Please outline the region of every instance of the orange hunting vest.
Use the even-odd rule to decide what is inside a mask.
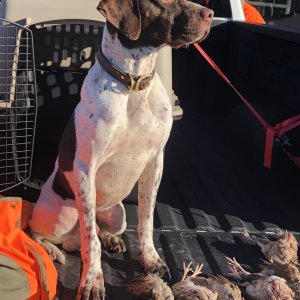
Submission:
[[[20,228],[21,222],[22,199],[17,197],[5,197],[0,199],[0,298],[4,300],[20,300],[24,299],[37,300],[42,300],[47,299],[51,300],[55,297],[57,280],[57,271],[52,261],[44,249],[34,241]],[[27,201],[27,208],[29,206]]]
[[[259,12],[256,8],[245,1],[244,4],[243,9],[245,17],[245,20],[249,22],[257,23],[261,24],[265,24],[265,22],[263,18]]]

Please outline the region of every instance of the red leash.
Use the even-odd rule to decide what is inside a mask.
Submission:
[[[300,115],[295,116],[288,119],[274,126],[268,124],[263,118],[235,87],[221,70],[208,55],[199,45],[195,43],[194,45],[195,47],[205,59],[215,70],[228,84],[235,92],[241,99],[244,103],[250,110],[263,127],[266,135],[265,145],[264,160],[264,166],[271,169],[272,155],[274,139],[278,139],[281,144],[284,151],[288,156],[296,165],[300,169],[300,157],[295,156],[290,153],[287,148],[287,144],[282,140],[284,133],[300,125]]]

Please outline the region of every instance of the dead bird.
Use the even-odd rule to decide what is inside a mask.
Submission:
[[[223,276],[219,275],[215,276],[205,277],[193,277],[189,279],[192,281],[197,285],[205,287],[209,289],[214,292],[218,292],[218,296],[217,299],[220,300],[240,300],[244,299],[242,296],[240,288],[235,284]],[[196,271],[199,276],[202,272],[202,269],[203,265],[196,267]]]
[[[177,283],[172,286],[172,290],[175,298],[175,300],[218,300],[218,293],[212,291],[207,287],[196,284],[194,281],[198,275],[202,273],[201,272],[203,265],[199,266],[197,264],[195,271],[191,268],[190,268],[192,263],[190,263],[186,266],[184,262],[183,265],[184,272],[181,281]],[[193,272],[191,276],[187,276],[189,272]]]
[[[262,252],[269,261],[271,261],[273,256],[277,256],[282,262],[286,261],[287,262],[291,262],[297,264],[298,262],[298,244],[296,239],[294,235],[290,232],[286,231],[281,234],[279,239],[275,241],[270,240],[267,236],[263,236],[251,235],[251,237],[247,231],[243,231],[242,233],[244,237],[253,241],[260,247]]]
[[[261,274],[271,275],[275,275],[281,277],[285,279],[288,285],[293,291],[295,294],[295,299],[300,299],[300,276],[299,265],[297,265],[293,263],[286,262],[282,262],[277,256],[274,256],[270,262],[266,262],[264,263],[268,265],[262,270]]]
[[[218,293],[218,300],[243,300],[242,294],[240,288],[235,284],[223,276],[219,275],[215,276],[211,276],[207,278],[202,277],[198,277],[193,280],[197,285],[205,286],[206,287],[213,291]]]
[[[148,274],[148,275],[135,278],[128,283],[128,288],[132,296],[133,300],[174,300],[174,297],[172,291],[168,285],[158,276],[154,274]]]
[[[233,258],[227,258],[230,271],[229,275],[234,277],[244,283],[240,285],[245,287],[245,291],[246,297],[255,300],[291,300],[295,299],[295,294],[292,290],[287,284],[286,280],[280,277],[273,275],[269,276],[261,273],[251,273],[242,268],[240,264]]]

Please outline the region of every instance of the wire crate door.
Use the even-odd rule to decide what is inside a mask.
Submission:
[[[33,152],[35,128],[36,124],[37,103],[35,73],[34,53],[32,32],[27,28],[0,18],[0,192],[4,191],[24,182],[30,178]]]

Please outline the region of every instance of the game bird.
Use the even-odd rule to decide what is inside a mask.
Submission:
[[[290,232],[286,231],[281,234],[280,235],[279,239],[274,241],[270,240],[267,236],[249,235],[248,231],[243,231],[243,236],[250,240],[254,242],[260,247],[262,252],[270,262],[274,256],[278,257],[282,262],[291,262],[297,264],[298,262],[298,244],[296,239],[294,235]]]
[[[160,277],[155,274],[149,274],[146,276],[142,276],[135,278],[129,282],[128,287],[133,299],[134,300],[175,300],[171,289]]]
[[[299,265],[297,265],[293,263],[282,262],[277,256],[274,256],[270,262],[265,262],[266,266],[262,271],[261,273],[267,275],[275,275],[281,277],[285,279],[288,285],[293,291],[295,294],[295,299],[300,299],[300,276]]]
[[[235,258],[227,258],[230,271],[229,275],[244,283],[239,284],[244,287],[245,296],[247,299],[260,300],[291,300],[295,299],[295,294],[292,290],[287,284],[286,279],[273,275],[269,276],[261,273],[251,273],[247,271],[237,262]]]
[[[201,272],[203,265],[197,265],[194,271],[191,267],[191,262],[187,266],[183,262],[183,266],[184,272],[181,281],[177,283],[172,286],[172,290],[175,298],[175,300],[218,300],[218,293],[213,291],[208,288],[204,286],[198,285],[196,282],[197,276],[203,272]],[[188,272],[192,272],[192,275],[188,276]]]
[[[215,276],[211,276],[206,278],[207,277],[200,276],[193,277],[189,280],[192,280],[196,285],[205,287],[209,289],[214,292],[218,292],[218,300],[240,300],[244,299],[242,296],[241,291],[238,286],[223,276],[219,275]],[[199,276],[201,274],[203,264],[202,266],[201,264],[201,270],[200,267],[196,267]]]

